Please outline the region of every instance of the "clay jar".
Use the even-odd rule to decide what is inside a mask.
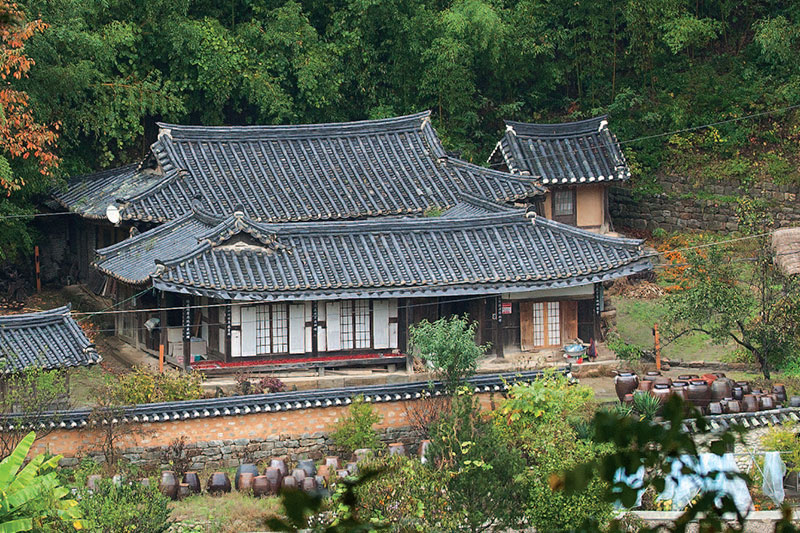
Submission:
[[[187,483],[180,483],[178,487],[177,496],[177,500],[182,500],[191,495],[192,493],[191,489]]]
[[[614,379],[615,390],[619,400],[622,401],[626,394],[632,394],[639,384],[639,378],[634,372],[619,372]]]
[[[728,400],[725,406],[726,413],[737,413],[741,412],[742,408],[740,400],[733,399],[732,400]]]
[[[647,392],[651,391],[654,383],[652,380],[641,380],[638,386],[638,390],[642,391]]]
[[[732,389],[732,395],[734,399],[741,402],[741,399],[742,401],[744,395],[742,387],[735,385]]]
[[[257,476],[253,478],[252,490],[255,497],[264,497],[270,495],[270,482],[266,475],[261,476]]]
[[[622,403],[625,405],[632,407],[633,405],[634,399],[634,395],[632,394],[628,394],[623,398]]]
[[[666,402],[669,397],[672,393],[670,385],[663,383],[655,383],[653,388],[650,392],[653,396],[657,398],[662,404]]]
[[[751,390],[749,382],[745,381],[737,381],[735,386],[741,387],[743,395],[751,394]]]
[[[334,471],[340,468],[340,461],[338,457],[334,456],[329,456],[325,458],[325,465],[332,471]]]
[[[197,472],[190,471],[185,473],[183,477],[183,483],[186,483],[192,493],[196,494],[201,492],[201,484],[200,479]]]
[[[175,500],[178,495],[179,484],[174,471],[162,471],[159,485],[159,489],[163,494],[171,499]]]
[[[269,489],[271,494],[277,494],[281,487],[284,476],[281,473],[280,469],[273,467],[268,467],[265,472],[265,476],[268,480],[270,485]]]
[[[288,468],[285,460],[281,458],[271,459],[270,467],[276,468],[280,471],[281,477],[285,477],[288,473]]]
[[[783,384],[774,384],[772,393],[775,394],[777,401],[782,404],[786,402],[787,397],[785,387]]]
[[[711,399],[711,390],[705,380],[701,379],[694,379],[689,382],[688,391],[688,397],[689,401],[702,410],[706,410]]]
[[[769,394],[765,394],[760,397],[760,408],[763,410],[768,410],[775,409],[775,399],[774,395]]]
[[[723,413],[723,409],[721,403],[719,402],[710,402],[708,405],[708,409],[709,415],[720,415]]]
[[[758,411],[759,407],[759,403],[755,396],[751,394],[745,394],[742,401],[743,410],[746,412],[754,412]]]
[[[240,477],[243,473],[247,473],[252,474],[252,477],[258,476],[259,474],[257,466],[253,464],[246,463],[240,465],[237,469],[235,473],[234,485],[237,490],[241,490],[240,485]]]
[[[645,380],[643,381],[655,381],[660,375],[661,377],[661,372],[659,371],[647,371],[643,379]]]
[[[214,472],[209,478],[207,486],[207,490],[210,494],[215,495],[225,493],[229,493],[231,490],[231,483],[228,474],[224,472]]]
[[[241,492],[251,492],[253,485],[253,481],[256,476],[249,472],[244,472],[240,474],[238,481],[239,483],[237,490]]]
[[[431,440],[426,439],[421,441],[418,448],[418,455],[420,460],[423,464],[427,463],[428,459],[427,457],[431,443]],[[633,397],[631,393],[630,397],[631,405]]]
[[[314,493],[317,489],[317,485],[316,480],[312,477],[307,477],[302,481],[301,488],[304,492],[309,493]]]
[[[283,480],[282,486],[284,490],[298,490],[298,483],[295,477],[291,476],[286,476]]]
[[[87,477],[87,486],[88,490],[93,491],[97,490],[97,486],[102,479],[102,476],[98,474],[92,474]]]
[[[733,382],[724,376],[716,378],[711,385],[711,397],[712,401],[719,401],[725,398],[732,397],[733,395]]]
[[[402,456],[406,455],[405,446],[401,443],[397,443],[393,443],[389,444],[388,449],[388,453],[391,457],[391,455],[398,455]]]
[[[675,381],[672,385],[671,390],[673,394],[679,397],[684,401],[688,401],[688,383],[683,381]]]
[[[306,471],[300,468],[295,468],[292,473],[292,477],[294,477],[297,482],[299,486],[306,477],[310,477],[306,474]]]
[[[302,469],[305,473],[307,477],[313,477],[316,473],[316,469],[314,461],[309,459],[304,459],[297,462],[297,468]]]

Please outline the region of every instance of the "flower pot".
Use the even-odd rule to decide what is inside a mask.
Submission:
[[[257,476],[253,478],[252,489],[253,495],[256,497],[263,497],[267,496],[271,494],[270,487],[270,482],[267,476],[263,475],[264,476]]]
[[[185,473],[183,477],[183,483],[186,483],[189,487],[192,493],[196,494],[200,493],[202,489],[200,479],[197,472],[190,471]]]
[[[166,496],[173,500],[177,499],[178,494],[179,484],[174,471],[162,471],[158,489]]]
[[[234,483],[236,490],[240,490],[240,478],[241,474],[246,473],[252,474],[252,477],[258,476],[259,474],[257,466],[255,464],[245,463],[239,466],[235,472]]]
[[[615,391],[620,401],[622,401],[625,395],[632,394],[639,384],[639,378],[634,372],[619,372],[614,379]]]
[[[209,478],[207,486],[207,491],[213,495],[217,495],[231,492],[231,483],[228,474],[224,472],[214,472]]]

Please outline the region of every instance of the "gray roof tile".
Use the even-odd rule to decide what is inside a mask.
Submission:
[[[579,285],[616,278],[651,267],[639,240],[602,236],[539,217],[528,217],[523,210],[506,209],[474,215],[465,207],[457,207],[465,216],[414,218],[394,218],[349,222],[270,224],[256,222],[237,212],[214,227],[192,235],[198,245],[179,258],[167,253],[152,279],[155,287],[165,290],[239,300],[309,299],[495,293]],[[120,260],[113,265],[99,261],[99,267],[121,279],[132,277],[124,259],[138,256],[148,263],[152,256],[138,252],[152,233],[147,231],[134,241],[121,243],[115,251]],[[170,250],[177,230],[156,235],[158,250]]]
[[[0,316],[0,373],[14,372],[30,367],[38,367],[52,369],[91,365],[99,362],[101,358],[70,313],[70,305],[45,311],[22,314]]]
[[[138,175],[129,173],[137,185],[132,187],[123,179],[120,188],[132,188],[130,194],[117,194],[123,219],[166,222],[189,212],[194,198],[199,196],[201,208],[210,213],[229,214],[242,205],[255,220],[275,222],[343,219],[419,213],[433,207],[445,208],[455,206],[459,194],[466,193],[492,200],[511,201],[541,194],[545,190],[533,179],[484,168],[447,156],[431,125],[428,112],[401,117],[361,122],[306,125],[211,127],[162,124],[158,141],[150,148],[164,174],[160,180],[140,188]],[[71,187],[59,197],[68,207],[75,209],[76,196],[82,203],[92,199]],[[91,211],[104,213],[110,195],[99,196]]]
[[[541,124],[506,121],[506,131],[489,160],[494,160],[499,153],[511,173],[538,176],[543,184],[569,184],[627,180],[630,176],[630,171],[616,137],[609,131],[606,115],[586,120],[557,124]]]

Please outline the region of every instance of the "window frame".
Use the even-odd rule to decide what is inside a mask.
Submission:
[[[340,350],[347,351],[370,350],[374,349],[374,318],[373,301],[370,299],[355,299],[351,300],[342,300],[340,306]],[[359,340],[364,341],[364,329],[359,330],[359,320],[366,319],[368,330],[368,345],[359,345]],[[345,326],[344,316],[349,317]],[[361,315],[357,311],[362,311]]]
[[[289,353],[290,326],[289,315],[289,307],[288,303],[267,303],[254,305],[256,318],[255,331],[256,338],[255,347],[255,356],[272,355],[284,355]],[[276,311],[277,307],[283,307],[283,316],[282,319]],[[263,342],[265,338],[268,339],[268,345],[269,351],[263,351],[267,343]],[[276,347],[285,347],[284,351],[276,351]],[[265,329],[267,333],[266,337],[261,334]],[[280,335],[275,335],[277,331]]]
[[[533,348],[547,348],[560,347],[562,342],[562,324],[561,301],[539,301],[532,303]],[[551,342],[551,336],[557,336],[556,343]],[[555,321],[551,320],[555,317]]]
[[[574,189],[554,189],[552,193],[552,199],[553,217],[574,217],[576,214],[576,195]],[[559,204],[559,199],[564,200],[562,199],[569,198],[569,204],[570,208],[568,212],[559,210],[560,202]]]

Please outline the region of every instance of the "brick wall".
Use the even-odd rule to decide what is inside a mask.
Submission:
[[[245,460],[257,460],[278,456],[320,458],[332,452],[332,443],[329,435],[340,418],[347,414],[347,407],[326,407],[274,412],[149,423],[131,423],[122,427],[118,446],[124,458],[135,464],[157,467],[166,467],[163,463],[164,452],[172,440],[185,436],[187,455],[193,459],[192,470],[202,470],[206,468],[235,467]],[[103,434],[98,428],[85,427],[78,429],[58,429],[37,440],[31,453],[48,452],[65,456],[61,464],[66,467],[76,465],[80,457],[90,457],[102,461],[101,445]],[[411,429],[408,414],[414,410],[415,401],[398,401],[373,404],[375,411],[384,417],[378,427],[385,442],[403,442],[412,454],[416,450],[417,438]],[[483,408],[490,408],[495,404],[492,394],[480,394],[479,398]]]

